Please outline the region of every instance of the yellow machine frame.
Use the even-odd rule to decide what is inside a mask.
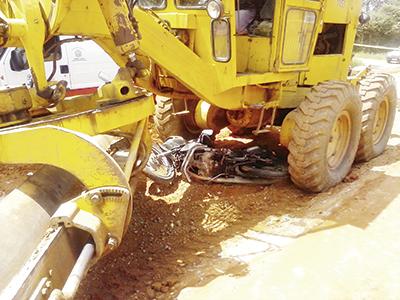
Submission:
[[[230,21],[230,59],[225,62],[217,62],[213,56],[213,37],[211,27],[212,20],[204,10],[177,9],[173,1],[168,1],[165,9],[156,10],[157,19],[153,14],[138,9],[133,13],[141,26],[142,39],[139,53],[151,59],[187,88],[187,92],[218,107],[226,109],[238,109],[272,101],[280,107],[296,107],[300,100],[295,97],[298,86],[311,86],[328,79],[345,80],[351,60],[352,50],[360,11],[361,1],[345,1],[342,7],[338,5],[336,0],[314,1],[276,0],[273,31],[271,37],[236,35],[235,1],[224,1],[224,11],[222,19]],[[315,15],[315,23],[310,41],[310,48],[303,63],[286,65],[282,63],[283,43],[292,37],[284,35],[288,12],[295,9],[312,11]],[[318,36],[322,31],[325,23],[346,25],[345,39],[341,53],[329,55],[312,55]],[[139,79],[137,83],[158,94],[164,93]],[[189,41],[184,44],[176,41],[184,32],[189,36]],[[159,25],[157,18],[167,21],[169,29]],[[171,93],[165,95],[191,99],[190,95],[175,95]],[[320,68],[322,64],[327,67]]]

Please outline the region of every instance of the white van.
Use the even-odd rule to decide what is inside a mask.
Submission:
[[[92,93],[101,85],[108,81],[112,80],[118,71],[118,67],[105,51],[93,41],[87,40],[86,41],[65,43],[61,45],[60,50],[57,54],[56,71],[52,81],[57,81],[64,80],[68,82],[67,86],[68,90],[67,95],[86,94]],[[33,80],[29,70],[17,71],[13,71],[10,62],[11,54],[14,48],[0,48],[0,87],[15,87],[25,84],[29,86]],[[51,58],[45,60],[46,73],[47,77],[52,73],[53,67],[53,62]],[[69,37],[60,37],[63,39]]]

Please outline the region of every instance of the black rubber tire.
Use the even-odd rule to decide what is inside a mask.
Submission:
[[[361,80],[359,91],[362,103],[362,127],[359,145],[356,157],[356,161],[367,161],[381,154],[385,149],[388,141],[390,137],[393,125],[395,119],[397,100],[396,90],[394,78],[390,74],[372,73],[367,75],[365,79]],[[374,143],[373,138],[373,133],[376,115],[381,103],[384,101],[386,96],[388,100],[388,112],[385,126],[382,135],[377,143]]]
[[[253,167],[248,165],[245,165],[237,167],[237,172],[240,172],[239,176],[243,176],[249,178],[261,178],[265,179],[270,178],[283,178],[288,177],[288,172],[286,167],[282,165],[280,166],[270,166],[272,167],[267,166],[260,168]]]
[[[181,136],[188,140],[192,139],[198,136],[198,133],[189,131],[186,125],[185,120],[188,116],[184,115],[178,116],[174,115],[175,112],[184,111],[185,107],[184,100],[172,100],[174,99],[158,96],[156,98],[156,105],[154,119],[155,128],[161,140],[165,140],[171,136]]]
[[[294,111],[293,117],[295,122],[290,141],[288,146],[289,152],[288,160],[291,179],[296,186],[306,191],[313,192],[321,192],[341,182],[348,173],[352,165],[356,154],[361,128],[361,102],[357,91],[355,87],[348,83],[340,81],[329,81],[314,86],[299,106]],[[351,125],[350,139],[344,155],[342,159],[335,168],[331,168],[328,163],[327,150],[331,135],[332,130],[337,118],[343,110],[348,112]]]

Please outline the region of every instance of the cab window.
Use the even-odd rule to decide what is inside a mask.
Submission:
[[[231,56],[230,27],[230,22],[226,19],[220,19],[218,20],[213,20],[211,25],[212,29],[212,37],[213,45],[212,43],[213,53],[214,59],[219,62],[228,62]]]
[[[148,9],[157,10],[166,8],[167,2],[166,4],[166,0],[139,0],[138,2],[140,7],[144,9]]]
[[[209,0],[175,0],[175,4],[177,8],[186,9],[201,9],[205,8],[208,1]]]
[[[240,0],[236,2],[236,33],[239,35],[260,36],[271,37],[272,33],[274,13],[275,7],[275,0]]]
[[[282,64],[303,64],[307,61],[316,22],[316,15],[314,11],[312,11],[301,9],[289,9],[287,13],[284,40],[282,59]]]

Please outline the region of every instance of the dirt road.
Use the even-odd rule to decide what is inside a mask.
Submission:
[[[268,299],[400,299],[400,217],[400,112],[388,148],[383,155],[365,164],[356,164],[344,182],[324,193],[315,195],[302,192],[287,181],[264,187],[256,186],[188,184],[182,181],[169,188],[159,186],[144,177],[139,180],[134,203],[134,214],[127,234],[120,248],[105,258],[92,269],[80,288],[78,299]]]

